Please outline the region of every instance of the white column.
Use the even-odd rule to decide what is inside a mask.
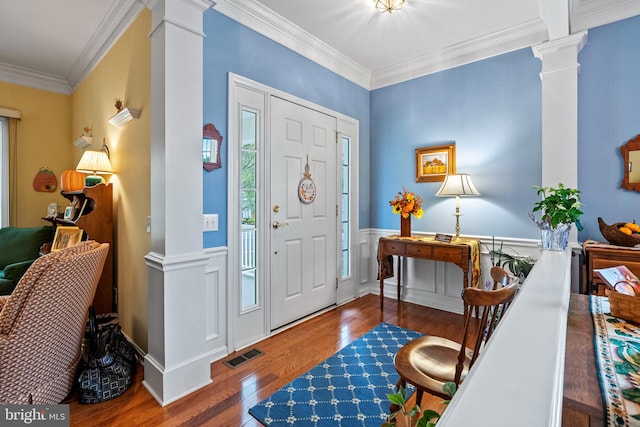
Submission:
[[[556,188],[560,181],[567,187],[577,188],[578,180],[578,77],[579,68],[578,54],[586,43],[588,33],[582,32],[532,47],[534,55],[542,61],[542,70],[540,74],[542,85],[542,185],[546,187],[552,186]],[[570,241],[574,243],[577,239],[577,233],[574,226],[570,236]]]
[[[151,252],[145,257],[149,270],[148,299],[148,352],[145,358],[145,378],[143,383],[160,404],[165,405],[211,382],[209,360],[206,350],[205,283],[205,267],[207,259],[202,247],[202,199],[203,195],[201,146],[203,115],[203,13],[212,3],[207,0],[159,0],[148,6],[152,9],[151,53]]]

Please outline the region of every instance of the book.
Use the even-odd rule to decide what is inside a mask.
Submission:
[[[640,295],[640,281],[625,265],[622,265],[613,267],[593,270],[594,274],[604,281],[607,286],[618,292],[633,296]]]

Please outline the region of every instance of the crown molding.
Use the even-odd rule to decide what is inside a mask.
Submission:
[[[636,0],[571,0],[571,5],[570,28],[572,33],[578,32],[632,17],[640,14],[640,2]]]
[[[63,94],[70,95],[89,74],[134,20],[145,6],[144,0],[115,0],[105,17],[85,46],[78,59],[67,76],[56,76],[5,63],[0,63],[0,81],[4,81]]]
[[[9,64],[0,62],[0,81],[31,87],[57,93],[68,95],[72,94],[72,88],[64,77],[48,74]]]
[[[364,88],[369,89],[371,72],[361,65],[284,18],[254,0],[218,0],[213,9],[249,28],[305,57],[334,72]]]
[[[449,48],[438,51],[398,64],[375,71],[371,80],[371,90],[380,88],[455,67],[538,44],[548,40],[547,26],[541,19],[536,19],[469,41],[454,45]]]
[[[105,17],[87,43],[76,62],[72,68],[67,78],[72,89],[75,90],[101,60],[144,8],[146,4],[141,0],[115,0]]]
[[[474,40],[456,45],[450,48],[374,71],[367,69],[254,0],[219,0],[213,8],[224,15],[311,60],[368,90],[372,90],[489,57],[548,41],[548,32],[545,23],[539,18]]]

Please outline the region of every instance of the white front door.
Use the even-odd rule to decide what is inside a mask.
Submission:
[[[270,325],[273,330],[336,303],[336,283],[338,275],[337,214],[338,193],[337,182],[337,149],[336,136],[337,118],[276,97],[271,95],[271,137],[270,168],[271,234],[270,259],[271,271],[270,286],[271,292]],[[311,202],[308,188],[305,202],[300,198],[299,185],[304,176],[307,164],[311,180],[315,185],[315,197]]]

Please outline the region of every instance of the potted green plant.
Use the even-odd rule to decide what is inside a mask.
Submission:
[[[402,387],[395,393],[387,394],[389,401],[398,408],[390,414],[386,422],[382,424],[382,427],[396,427],[398,424],[398,419],[403,418],[403,426],[412,427],[434,427],[441,416],[438,412],[430,409],[421,410],[418,404],[411,408],[407,404],[406,390]],[[456,394],[457,388],[455,382],[446,382],[443,386],[443,390],[451,399]],[[448,405],[450,400],[446,400],[441,403]]]
[[[537,192],[537,194],[543,198],[534,204],[533,212],[541,211],[541,221],[536,220],[531,213],[529,215],[532,220],[539,228],[541,233],[543,249],[558,250],[564,250],[566,246],[571,225],[575,222],[577,230],[581,231],[583,228],[578,218],[584,213],[579,209],[582,205],[580,197],[580,191],[576,189],[566,187],[560,182],[557,188],[551,187],[532,186]]]

